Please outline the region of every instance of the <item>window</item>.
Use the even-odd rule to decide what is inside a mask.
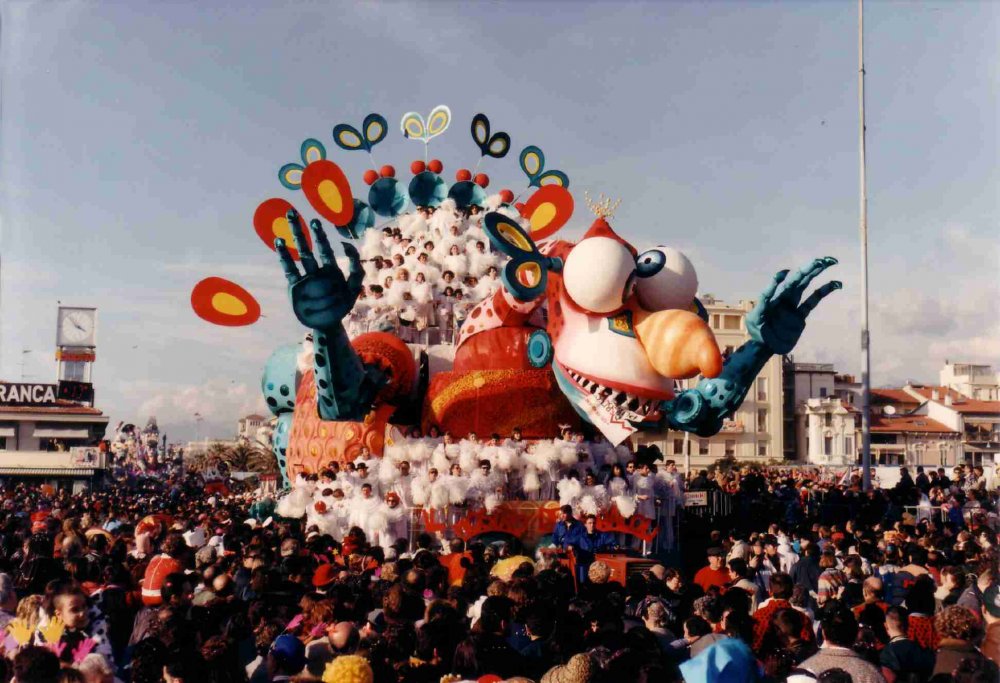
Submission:
[[[757,397],[757,401],[767,401],[767,377],[758,377],[756,381]]]
[[[7,437],[0,437],[0,450],[7,450]]]
[[[719,314],[711,314],[711,329],[719,329],[720,325],[720,318]]]
[[[845,437],[845,452],[850,455],[853,451],[853,439],[850,437]]]
[[[819,390],[819,394],[821,398],[827,397],[828,393],[827,388],[825,387],[820,387]]]
[[[63,363],[63,375],[62,379],[69,381],[83,382],[85,378],[85,371],[86,363],[81,361],[67,361]]]
[[[682,455],[684,451],[683,452],[684,440],[682,439],[673,439],[673,454],[678,455]]]
[[[768,432],[768,413],[767,409],[757,409],[757,432]]]
[[[735,456],[735,448],[736,440],[725,440],[725,456]]]
[[[735,347],[731,345],[727,345],[722,353],[723,359],[727,359],[734,353]]]
[[[824,416],[824,425],[827,427],[832,427],[832,421],[833,417],[832,413],[826,413]]]
[[[724,315],[723,318],[723,328],[726,330],[740,330],[740,316],[736,315]]]
[[[768,444],[765,442],[760,442],[757,449],[758,453],[757,454],[761,457],[768,457]]]
[[[699,439],[699,455],[709,455],[709,441],[704,439]]]
[[[826,436],[824,439],[824,448],[823,455],[831,455],[833,446],[833,438],[830,436]]]

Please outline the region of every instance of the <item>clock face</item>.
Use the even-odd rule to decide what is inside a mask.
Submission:
[[[94,317],[92,311],[68,310],[63,312],[59,330],[60,334],[60,345],[71,345],[92,346],[94,342]]]

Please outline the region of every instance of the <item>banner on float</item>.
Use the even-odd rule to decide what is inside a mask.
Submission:
[[[684,507],[707,507],[708,503],[708,491],[690,491],[684,493]]]

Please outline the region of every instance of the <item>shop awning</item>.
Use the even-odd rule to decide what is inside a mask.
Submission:
[[[16,435],[16,431],[15,427],[11,426],[0,426],[0,437],[10,438],[14,438]]]
[[[39,427],[34,430],[33,437],[38,438],[78,439],[85,439],[90,437],[90,430],[86,428],[74,427],[65,426],[67,427]]]
[[[30,476],[71,477],[94,476],[94,469],[90,468],[30,468],[8,467],[0,467],[0,476]]]

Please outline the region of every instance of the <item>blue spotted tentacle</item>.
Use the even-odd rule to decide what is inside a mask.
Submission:
[[[292,412],[285,412],[279,416],[274,432],[272,440],[272,449],[276,457],[282,480],[282,487],[286,488],[290,487],[290,482],[287,469],[287,452],[292,426],[292,422],[294,415]]]
[[[701,436],[715,435],[721,428],[723,420],[733,415],[740,406],[758,374],[773,354],[767,346],[757,341],[749,341],[736,350],[726,361],[719,377],[702,380],[695,388],[681,392],[676,398],[664,404],[665,420],[669,428],[691,432]]]

